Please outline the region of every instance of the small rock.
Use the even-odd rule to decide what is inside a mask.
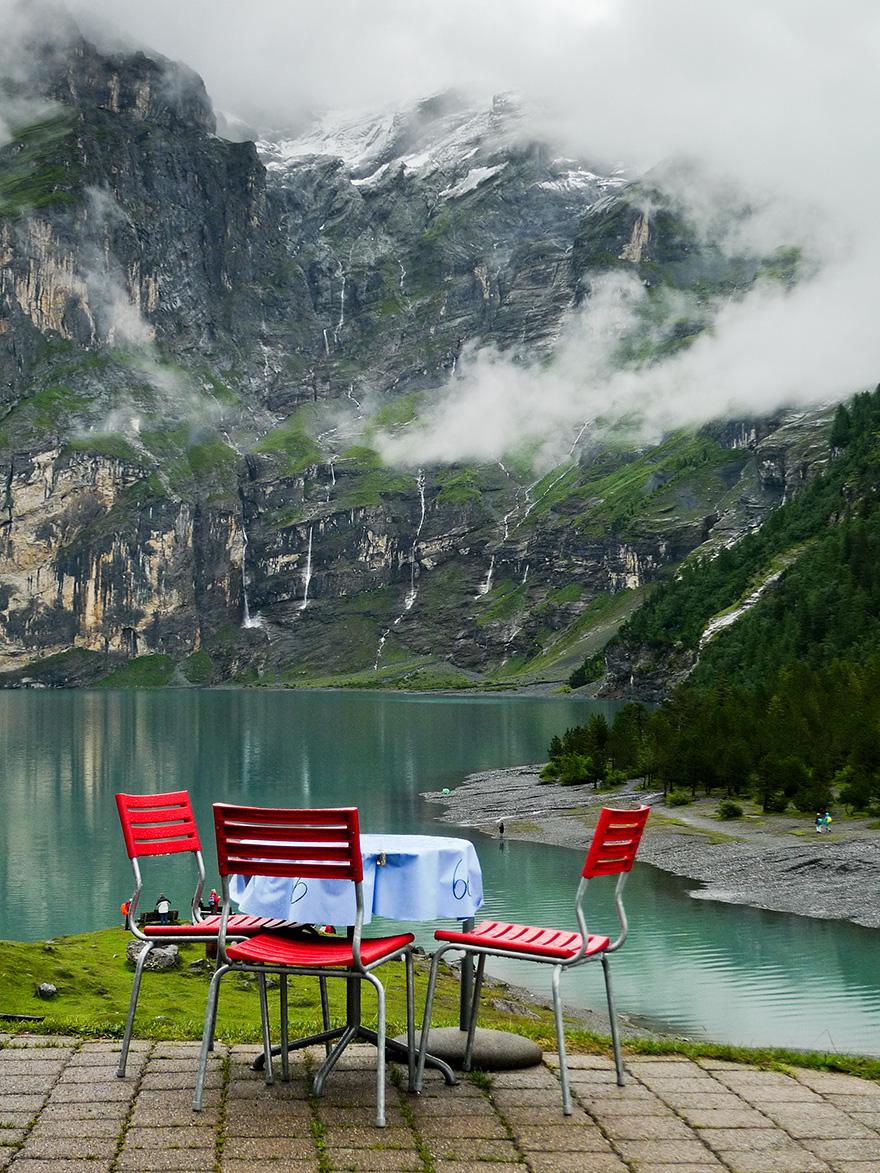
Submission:
[[[38,997],[45,1000],[49,1000],[53,998],[57,995],[58,991],[56,986],[47,982],[42,982],[36,988],[36,993]]]
[[[490,1004],[493,1009],[500,1013],[512,1016],[518,1016],[536,1018],[540,1017],[537,1012],[523,1005],[523,1004],[500,998],[490,999]]]

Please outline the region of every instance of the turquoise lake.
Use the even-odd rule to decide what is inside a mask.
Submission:
[[[190,790],[202,832],[209,884],[215,881],[210,811],[215,800],[243,801],[259,805],[359,805],[364,831],[462,833],[474,841],[483,867],[486,915],[573,926],[573,898],[583,857],[576,851],[497,839],[441,824],[419,793],[454,786],[472,771],[542,760],[551,737],[582,720],[593,704],[566,698],[444,697],[352,692],[132,690],[122,691],[11,692],[0,695],[0,751],[4,818],[0,876],[0,939],[37,939],[105,927],[118,921],[119,903],[131,892],[131,875],[113,800],[115,791]],[[758,1045],[775,1045],[880,1055],[880,933],[840,922],[821,921],[689,898],[695,884],[638,863],[626,888],[631,936],[612,964],[619,1011],[692,1037]],[[151,908],[161,888],[184,910],[192,891],[177,862],[146,861],[144,902]],[[603,1007],[603,989],[600,968],[588,966],[563,977],[564,998],[572,1007]],[[549,971],[514,962],[491,969],[496,975],[545,995],[549,993]],[[596,885],[594,929],[612,929],[609,895]],[[421,944],[430,945],[433,926],[414,926]]]

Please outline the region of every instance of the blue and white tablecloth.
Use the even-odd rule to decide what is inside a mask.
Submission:
[[[483,901],[481,868],[473,843],[464,839],[444,836],[364,834],[360,837],[364,865],[363,888],[365,924],[375,915],[396,920],[466,919],[474,916]],[[255,876],[230,876],[230,893],[242,912],[252,915],[283,918],[310,924],[342,926],[355,923],[355,892],[351,882]]]

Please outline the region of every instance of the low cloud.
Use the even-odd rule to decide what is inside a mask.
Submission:
[[[880,349],[871,290],[880,257],[875,250],[827,264],[817,275],[792,288],[765,281],[741,299],[717,306],[705,331],[691,345],[664,360],[639,367],[619,365],[627,340],[646,332],[642,311],[650,294],[636,276],[617,273],[596,279],[585,307],[570,317],[552,361],[540,364],[491,349],[470,348],[461,355],[456,378],[437,404],[403,434],[384,434],[377,442],[386,461],[409,466],[435,462],[502,460],[513,453],[529,453],[536,472],[546,470],[572,454],[574,442],[615,434],[639,443],[657,442],[672,428],[700,425],[714,419],[759,414],[782,407],[807,407],[834,402],[878,380]],[[689,303],[678,293],[668,305],[666,320],[653,326],[659,337]]]
[[[191,379],[180,368],[164,363],[155,345],[155,330],[140,311],[136,290],[115,259],[108,242],[114,231],[126,228],[126,214],[110,192],[93,186],[86,191],[86,212],[79,247],[80,263],[89,307],[99,339],[107,346],[126,353],[129,370],[150,390],[151,404],[131,402],[126,393],[95,430],[122,433],[132,437],[139,433],[142,418],[146,413],[151,419],[186,420],[194,434],[217,420],[222,410],[216,402],[201,395]]]

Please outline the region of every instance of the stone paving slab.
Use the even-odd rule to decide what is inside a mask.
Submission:
[[[249,1068],[258,1048],[219,1046],[211,1060],[203,1112],[191,1112],[198,1048],[192,1043],[135,1043],[125,1080],[114,1077],[119,1042],[0,1036],[0,1172],[11,1173],[338,1173],[788,1173],[880,1173],[880,1084],[830,1072],[760,1070],[741,1063],[673,1057],[634,1057],[627,1065],[627,1085],[617,1088],[612,1061],[604,1056],[574,1056],[572,1062],[573,1115],[563,1116],[556,1053],[533,1070],[464,1077],[458,1087],[446,1087],[438,1073],[428,1072],[422,1096],[408,1094],[404,1068],[390,1065],[386,1085],[387,1129],[375,1128],[374,1052],[368,1047],[352,1048],[329,1077],[324,1098],[311,1096],[310,1075],[324,1055],[305,1052],[291,1057],[290,1080],[267,1084]]]

